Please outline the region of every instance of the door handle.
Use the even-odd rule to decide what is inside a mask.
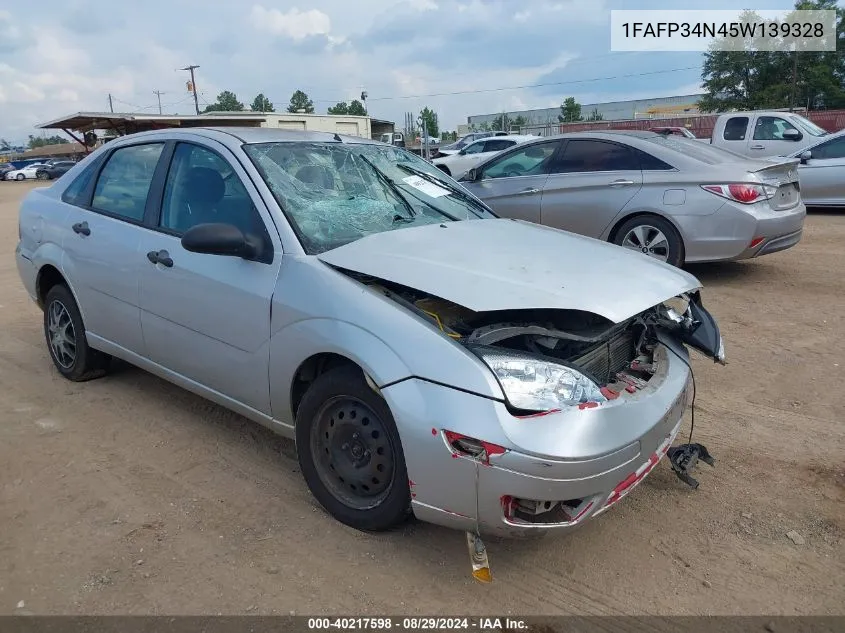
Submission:
[[[80,234],[86,236],[90,235],[91,232],[87,222],[83,222],[79,223],[72,224],[72,229],[75,233]]]
[[[147,253],[147,257],[150,262],[154,264],[160,264],[166,267],[173,267],[173,261],[169,254],[166,250],[161,250],[159,251],[151,251]]]
[[[765,149],[766,148],[762,145],[752,145],[751,147],[750,145],[750,149],[759,150]]]
[[[636,184],[631,180],[620,179],[611,182],[608,186],[614,187],[627,186]]]
[[[529,188],[518,192],[517,195],[528,195],[532,194],[539,193],[540,190],[535,188]]]

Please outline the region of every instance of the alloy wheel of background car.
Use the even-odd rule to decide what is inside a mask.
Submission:
[[[49,175],[45,172],[38,172],[35,177],[39,180],[49,180]]]
[[[44,304],[44,332],[51,358],[59,372],[67,379],[77,382],[82,382],[104,375],[108,368],[111,357],[88,346],[84,325],[74,298],[67,286],[60,284],[51,288],[47,294]]]
[[[675,228],[665,219],[655,216],[643,216],[629,219],[615,233],[614,243],[625,248],[631,249],[658,260],[676,266],[681,266],[684,260],[683,246],[681,238]]]
[[[22,174],[17,174],[16,176],[16,180],[18,181],[22,181],[25,180],[25,176]]]
[[[308,389],[297,412],[296,435],[297,452],[302,472],[311,491],[324,508],[338,520],[357,529],[376,531],[388,529],[399,524],[408,516],[410,509],[410,494],[401,443],[392,416],[384,399],[372,390],[358,367],[342,366],[320,375]]]

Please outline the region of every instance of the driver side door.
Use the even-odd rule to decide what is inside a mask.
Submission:
[[[185,380],[214,391],[243,406],[270,415],[268,378],[271,302],[282,259],[280,239],[266,207],[237,159],[222,145],[210,140],[202,142],[176,142],[164,184],[157,189],[156,214],[142,237],[137,256],[142,257],[140,283],[141,325],[149,359]],[[261,255],[252,260],[236,257],[189,252],[182,247],[181,236],[194,225],[212,222],[231,223],[263,244]]]
[[[541,222],[541,205],[543,190],[548,179],[552,162],[563,144],[562,140],[553,140],[526,145],[521,145],[496,157],[481,167],[481,173],[476,181],[460,183],[466,188],[490,206],[497,215],[506,218],[520,219],[537,223]]]
[[[799,166],[799,174],[802,197],[806,205],[835,206],[845,206],[845,136],[840,136],[811,148],[811,156],[807,162]]]

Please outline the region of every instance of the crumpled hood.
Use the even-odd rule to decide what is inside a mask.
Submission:
[[[453,222],[400,229],[371,235],[319,255],[320,260],[330,265],[379,278],[433,295],[478,312],[519,309],[570,309],[591,312],[617,323],[672,297],[700,287],[698,280],[686,272],[643,255],[614,245],[528,222],[503,219],[488,219]]]

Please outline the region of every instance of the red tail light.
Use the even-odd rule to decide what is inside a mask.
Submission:
[[[728,199],[744,204],[752,204],[759,201],[770,199],[775,194],[775,188],[767,185],[751,184],[715,184],[713,185],[701,185],[702,189],[719,196]]]

